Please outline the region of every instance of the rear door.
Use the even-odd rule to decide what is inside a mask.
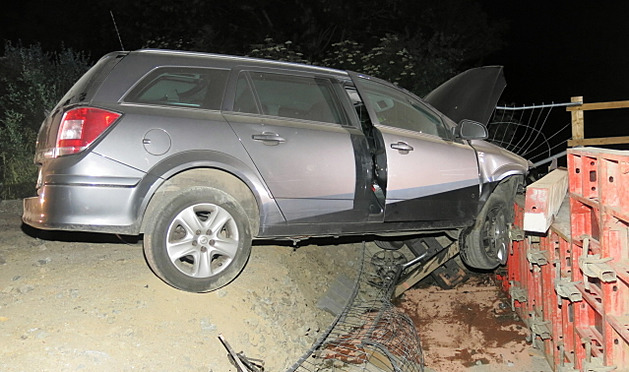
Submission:
[[[440,115],[416,97],[389,84],[375,79],[354,74],[352,77],[367,108],[371,121],[381,134],[386,153],[386,196],[385,221],[424,221],[437,226],[458,225],[469,222],[477,213],[480,185],[479,173],[475,152],[467,143],[454,141],[450,130]]]
[[[349,120],[339,98],[339,86],[333,79],[301,73],[287,73],[257,68],[236,70],[237,78],[227,95],[234,101],[227,103],[228,108],[224,114],[260,172],[288,222],[294,223],[358,221],[364,220],[368,210],[354,206],[357,184],[357,166],[352,136],[360,132],[348,125]]]

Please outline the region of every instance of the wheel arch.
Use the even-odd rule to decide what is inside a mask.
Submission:
[[[234,197],[244,210],[248,218],[250,230],[252,235],[256,235],[260,229],[260,210],[256,194],[245,181],[230,172],[223,169],[206,166],[204,167],[186,168],[172,175],[163,182],[159,186],[152,195],[142,216],[142,220],[140,231],[145,232],[148,224],[153,222],[153,217],[161,206],[163,200],[168,200],[168,196],[181,191],[183,188],[193,186],[210,186],[227,192]]]
[[[526,168],[511,164],[505,165],[495,170],[491,176],[490,179],[501,183],[509,179],[511,179],[515,176],[520,176],[524,177],[528,172],[528,168]]]
[[[483,183],[496,183],[506,179],[515,175],[526,175],[531,167],[532,163],[524,158],[498,146],[482,140],[473,140],[469,142],[477,155],[480,176]]]
[[[479,210],[480,211],[487,202],[490,196],[496,192],[501,193],[510,199],[514,198],[516,194],[520,191],[525,184],[525,177],[523,173],[514,172],[504,176],[504,177],[499,180],[490,184],[492,187],[486,187],[481,198],[483,202]],[[514,214],[515,212],[512,207],[509,211],[509,216],[512,221]]]

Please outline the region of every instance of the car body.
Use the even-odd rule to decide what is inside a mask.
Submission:
[[[478,68],[454,78],[423,100],[388,82],[356,73],[306,65],[213,54],[158,50],[107,53],[71,88],[43,122],[38,138],[35,161],[39,168],[38,196],[25,199],[23,221],[35,228],[137,235],[143,234],[148,265],[167,283],[187,291],[202,292],[222,287],[238,275],[248,260],[252,239],[303,239],[308,237],[359,234],[385,236],[447,231],[464,240],[485,228],[491,236],[494,226],[478,226],[492,194],[504,194],[501,200],[508,205],[528,168],[527,160],[481,140],[488,134],[480,121],[487,121],[505,84],[501,67]],[[506,259],[480,244],[473,256],[488,255],[480,260],[466,259],[471,266],[493,268]],[[508,224],[509,212],[499,220]],[[429,104],[431,100],[448,115]]]

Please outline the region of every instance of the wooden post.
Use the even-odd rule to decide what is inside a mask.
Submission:
[[[584,111],[575,107],[573,112],[571,110],[572,134],[572,140],[579,140],[584,139]],[[571,97],[571,102],[583,102],[583,96],[577,96],[575,97]]]

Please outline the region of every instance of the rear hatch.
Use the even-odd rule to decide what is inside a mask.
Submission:
[[[114,67],[128,53],[120,52],[114,52],[104,56],[78,80],[59,102],[43,122],[39,130],[36,147],[35,162],[41,164],[44,158],[54,157],[54,151],[61,118],[65,110],[70,107],[88,104],[106,77]]]

